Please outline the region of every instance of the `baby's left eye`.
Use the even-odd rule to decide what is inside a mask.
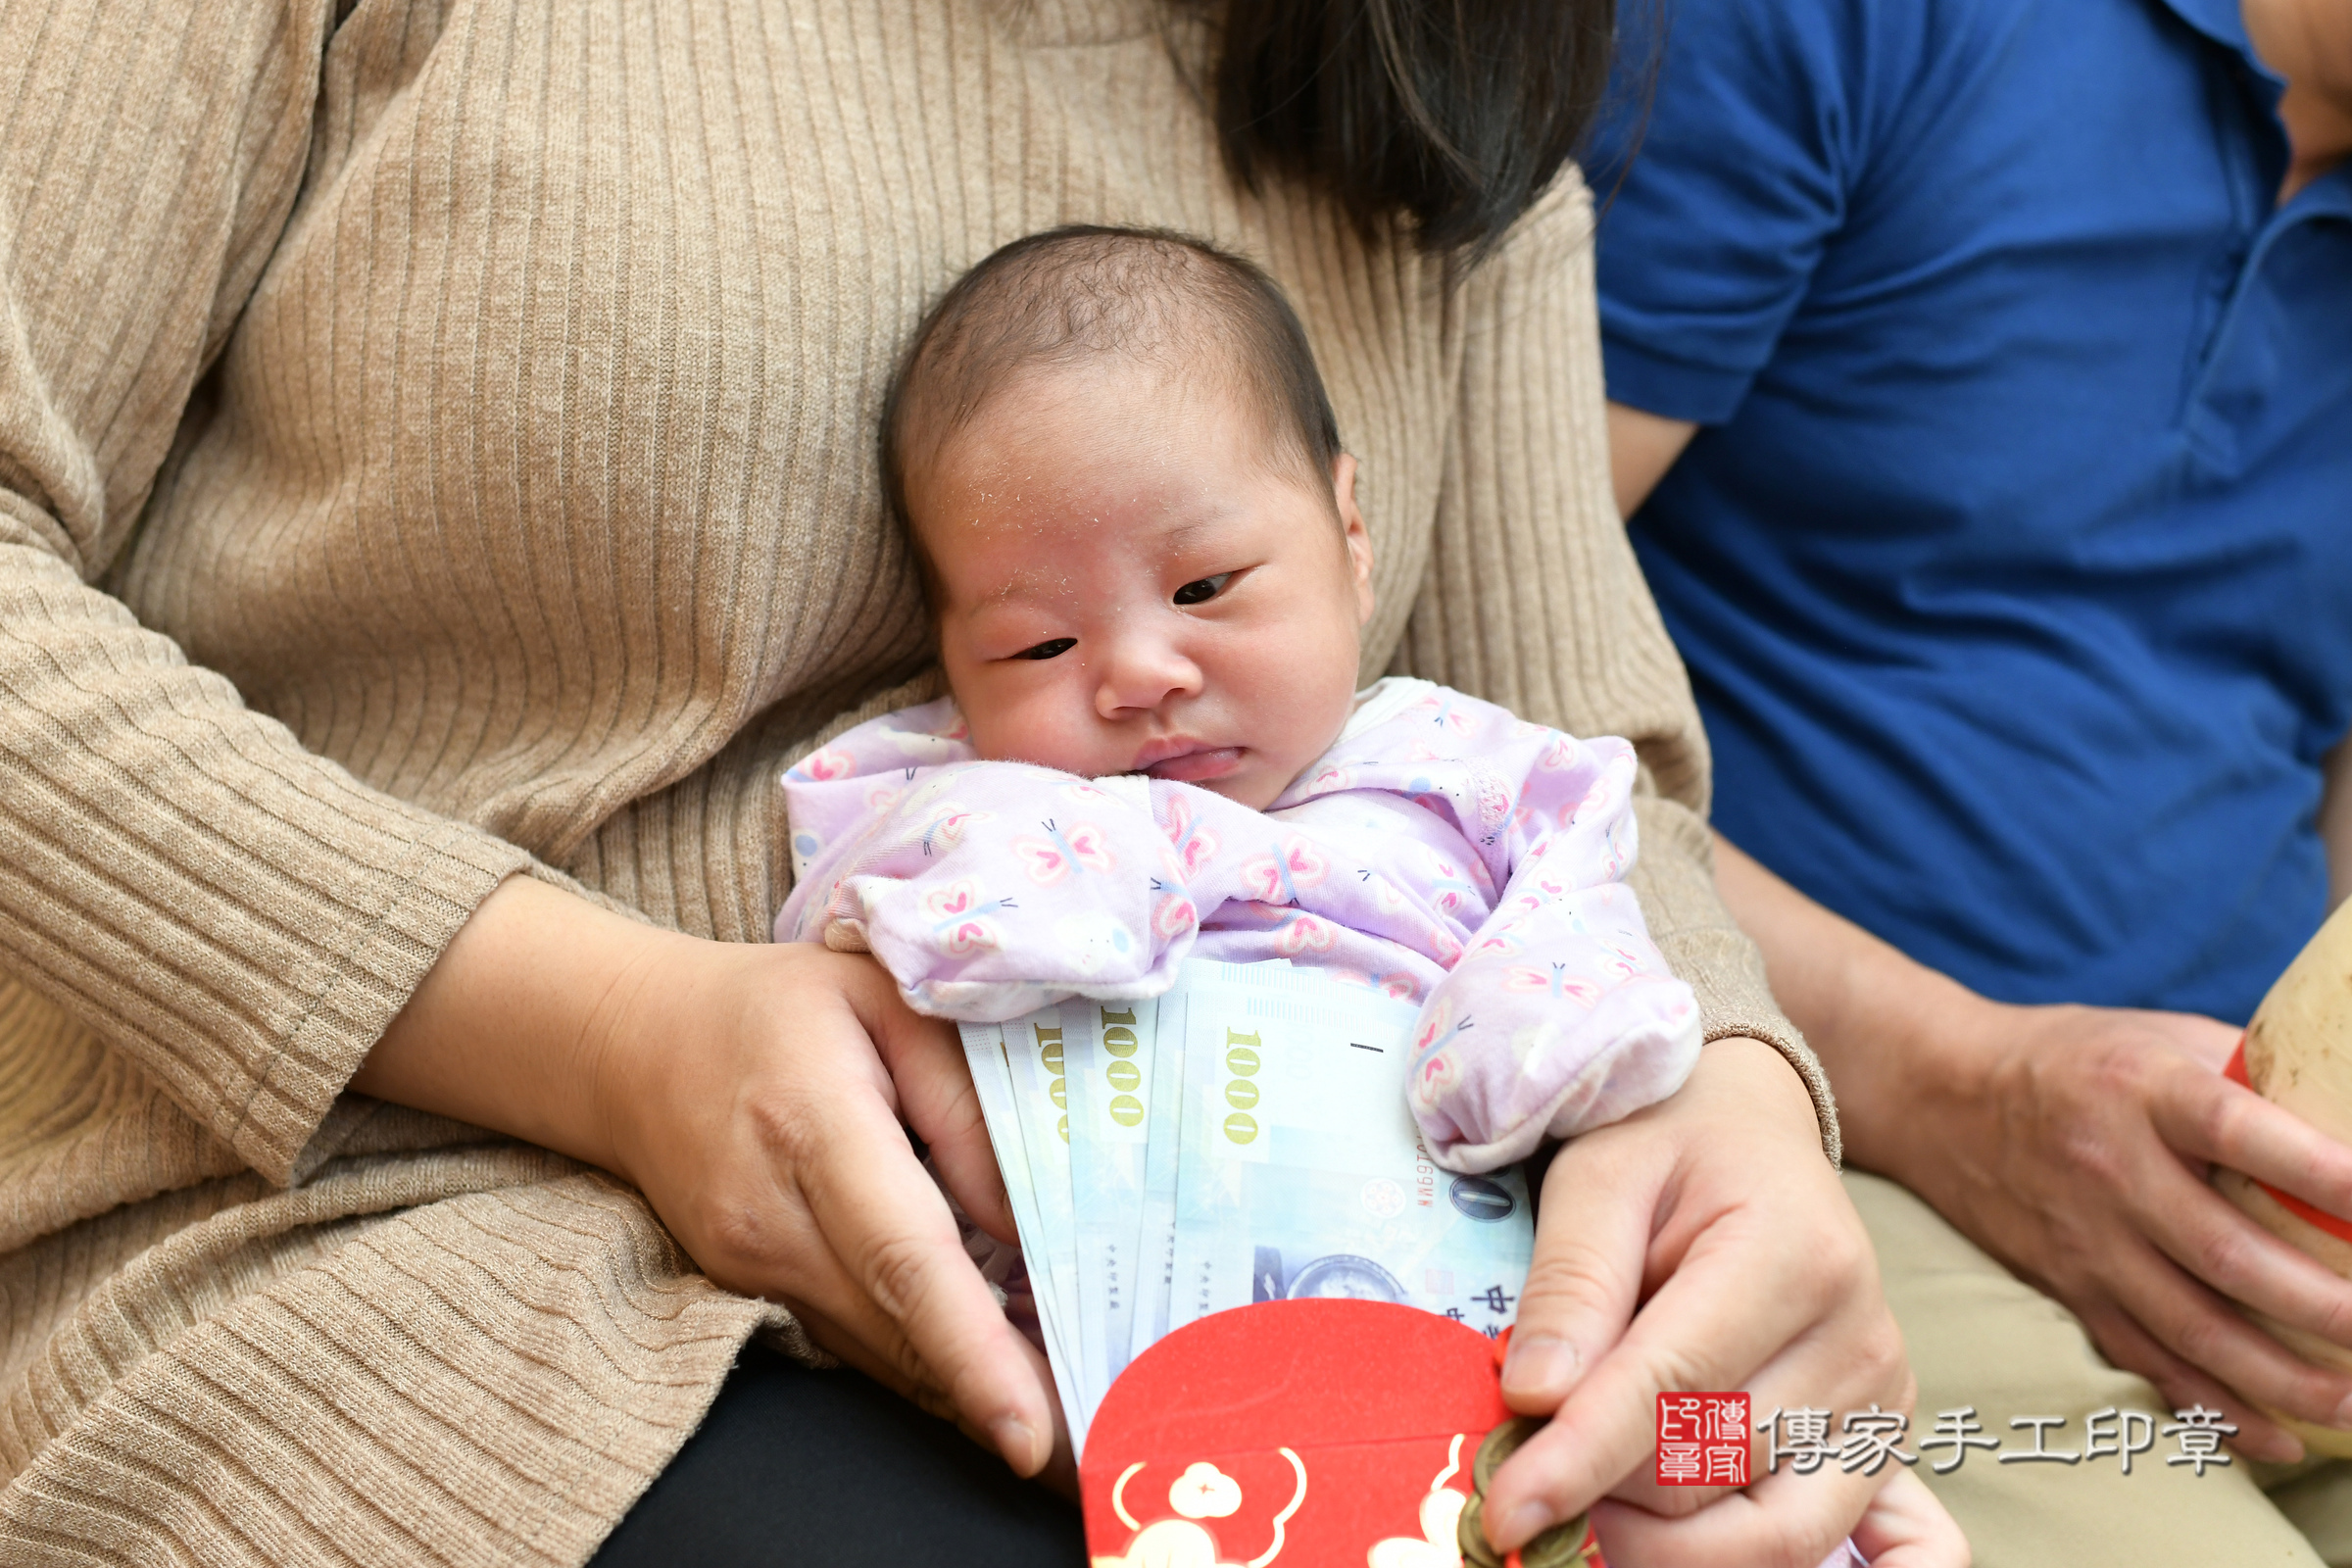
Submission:
[[[1219,594],[1233,574],[1227,572],[1190,582],[1176,590],[1172,597],[1173,603],[1179,606],[1190,606],[1206,602]]]

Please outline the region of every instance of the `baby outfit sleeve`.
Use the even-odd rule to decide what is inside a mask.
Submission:
[[[1694,1067],[1703,1041],[1698,1005],[1690,986],[1675,977],[1648,934],[1637,897],[1623,879],[1638,851],[1633,799],[1639,764],[1632,746],[1613,737],[1582,742],[1537,725],[1519,724],[1509,753],[1525,766],[1515,802],[1484,848],[1503,886],[1494,911],[1425,1004],[1416,1037],[1411,1108],[1441,1164],[1480,1172],[1523,1158],[1544,1138],[1563,1138],[1616,1120],[1674,1092]]]
[[[931,734],[943,703],[862,725],[796,765],[784,778],[798,884],[775,923],[778,941],[820,941],[837,951],[869,952],[890,971],[909,1005],[921,1013],[975,1022],[1000,1022],[1071,997],[1112,1001],[1155,996],[1167,990],[1196,934],[1196,914],[1144,779],[1113,778],[1093,782],[1041,767],[974,760],[956,724],[938,766],[903,762],[907,734]]]
[[[1757,947],[1739,929],[1716,890],[1706,813],[1710,773],[1706,741],[1685,670],[1644,582],[1610,494],[1600,340],[1592,280],[1593,204],[1571,170],[1466,281],[1461,295],[1462,368],[1450,423],[1452,439],[1425,559],[1391,551],[1381,585],[1384,607],[1411,606],[1400,644],[1382,640],[1392,621],[1376,617],[1368,647],[1396,649],[1388,669],[1473,692],[1521,715],[1578,735],[1617,734],[1632,741],[1645,767],[1636,797],[1644,853],[1631,874],[1655,943],[1698,996],[1706,1038],[1752,1037],[1780,1051],[1813,1097],[1824,1154],[1835,1165],[1841,1146],[1828,1074],[1774,1001]]]

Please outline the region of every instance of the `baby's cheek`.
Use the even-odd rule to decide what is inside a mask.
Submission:
[[[1354,646],[1335,647],[1325,643],[1300,649],[1281,667],[1287,672],[1278,678],[1271,668],[1260,700],[1280,714],[1274,726],[1294,772],[1303,769],[1326,752],[1338,737],[1351,711],[1356,673]]]
[[[973,745],[984,760],[1025,761],[1088,777],[1123,770],[1125,759],[1107,762],[1101,754],[1101,741],[1090,710],[1068,681],[1013,694],[991,689],[991,682],[976,682],[968,698],[961,691],[956,694],[971,727]]]

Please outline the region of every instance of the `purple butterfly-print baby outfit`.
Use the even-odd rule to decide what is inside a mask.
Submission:
[[[1427,681],[1391,677],[1365,692],[1340,740],[1262,814],[1196,786],[1133,775],[1088,780],[1034,765],[977,760],[952,699],[899,711],[859,726],[801,760],[783,776],[797,886],[776,920],[776,937],[875,954],[919,1012],[970,1021],[1003,1021],[1069,997],[1122,1001],[1163,994],[1187,956],[1244,962],[1283,957],[1420,1004],[1410,1102],[1437,1157],[1454,1170],[1483,1171],[1527,1155],[1539,1142],[1613,1121],[1673,1092],[1692,1068],[1701,1041],[1692,992],[1671,975],[1623,878],[1636,854],[1635,752],[1616,737],[1581,741]]]

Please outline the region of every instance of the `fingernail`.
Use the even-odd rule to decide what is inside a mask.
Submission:
[[[1563,1396],[1577,1376],[1579,1359],[1573,1345],[1554,1336],[1514,1336],[1500,1379],[1506,1394],[1525,1398]]]
[[[2345,1400],[2338,1406],[2329,1424],[2340,1429],[2352,1429],[2352,1396],[2347,1396]]]
[[[1032,1427],[1018,1416],[1007,1415],[993,1423],[989,1429],[1002,1456],[1019,1473],[1025,1476],[1034,1472],[1043,1462],[1037,1453],[1038,1438]]]
[[[1500,1520],[1497,1529],[1490,1534],[1490,1540],[1497,1550],[1507,1552],[1531,1540],[1553,1523],[1551,1511],[1541,1501],[1528,1501],[1518,1505]]]

